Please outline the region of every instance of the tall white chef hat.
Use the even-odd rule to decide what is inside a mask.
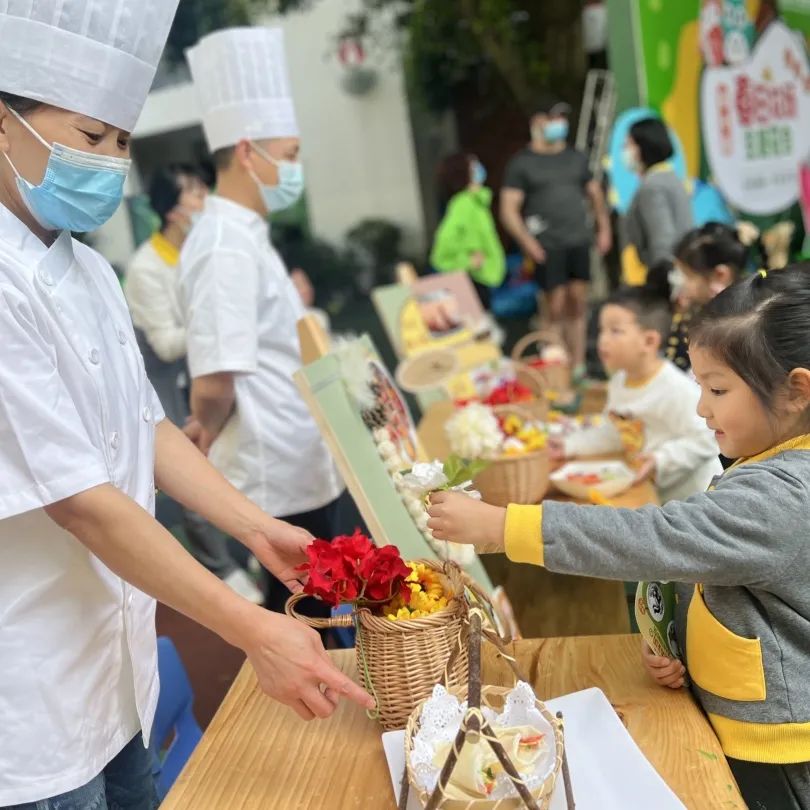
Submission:
[[[233,146],[243,139],[256,140],[283,137],[297,137],[299,133],[289,82],[285,56],[283,31],[278,28],[253,27],[227,29],[210,34],[186,52],[201,108],[203,125],[209,148],[212,152],[225,147]]]
[[[0,0],[0,90],[87,115],[128,131],[133,129],[151,86],[179,0]]]

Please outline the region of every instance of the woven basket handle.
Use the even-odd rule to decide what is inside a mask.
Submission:
[[[512,414],[517,416],[525,422],[533,422],[537,421],[537,417],[522,404],[516,403],[514,404],[509,404],[494,406],[493,411],[498,415],[508,415]],[[474,589],[468,585],[465,580],[465,584],[472,590]],[[476,593],[477,597],[480,594]]]
[[[563,345],[558,335],[553,330],[539,330],[527,334],[516,343],[511,354],[511,358],[515,361],[520,361],[523,357],[527,349],[534,345],[547,344],[558,346]]]
[[[346,628],[350,628],[354,626],[354,613],[336,616],[326,619],[313,618],[302,615],[297,612],[295,608],[298,603],[303,599],[308,598],[306,594],[300,593],[291,596],[287,601],[285,605],[285,611],[287,615],[312,628],[320,630],[327,629]]]
[[[479,602],[486,606],[490,614],[494,617],[497,615],[495,609],[489,596],[476,581],[471,578],[466,572],[462,572],[465,587],[475,595]],[[510,636],[502,637],[498,630],[497,625],[493,625],[494,633],[504,645],[510,644],[513,640]]]

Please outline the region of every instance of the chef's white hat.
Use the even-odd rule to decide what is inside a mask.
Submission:
[[[128,131],[133,129],[151,86],[179,0],[0,0],[0,90],[87,115]]]
[[[278,28],[253,27],[225,29],[206,36],[186,52],[201,108],[203,125],[209,148],[212,152],[225,147],[233,146],[243,139],[256,140],[283,137],[295,137],[299,134],[286,66],[283,31]]]

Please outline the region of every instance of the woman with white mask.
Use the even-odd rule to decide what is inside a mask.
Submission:
[[[68,233],[94,230],[109,218],[119,205],[129,164],[129,136],[148,92],[178,0],[73,0],[68,4],[0,0],[0,238],[0,669],[0,808],[152,810],[156,803],[146,749],[158,696],[154,615],[155,597],[204,625],[246,652],[265,691],[307,718],[329,716],[342,694],[367,706],[372,699],[331,665],[315,632],[249,603],[194,561],[153,518],[155,485],[244,543],[278,577],[294,589],[308,534],[269,517],[229,485],[164,416],[146,376],[120,287],[107,261]]]

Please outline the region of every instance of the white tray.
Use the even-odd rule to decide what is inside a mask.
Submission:
[[[601,689],[593,688],[549,701],[546,706],[553,713],[560,711],[564,713],[566,743],[572,786],[577,810],[687,810],[666,784],[639,749],[621,722]],[[400,782],[404,768],[404,731],[393,731],[381,735],[394,789],[395,805],[399,797]],[[551,810],[566,810],[561,776],[552,800]],[[413,789],[409,801],[408,810],[423,810]]]
[[[577,499],[585,501],[589,500],[589,492],[594,491],[606,498],[616,497],[626,491],[632,486],[635,479],[635,474],[626,464],[620,461],[574,461],[566,464],[550,476],[551,482],[563,493]],[[616,477],[598,484],[586,485],[568,480],[567,476],[571,474],[587,474],[594,473],[602,476],[607,470]]]

